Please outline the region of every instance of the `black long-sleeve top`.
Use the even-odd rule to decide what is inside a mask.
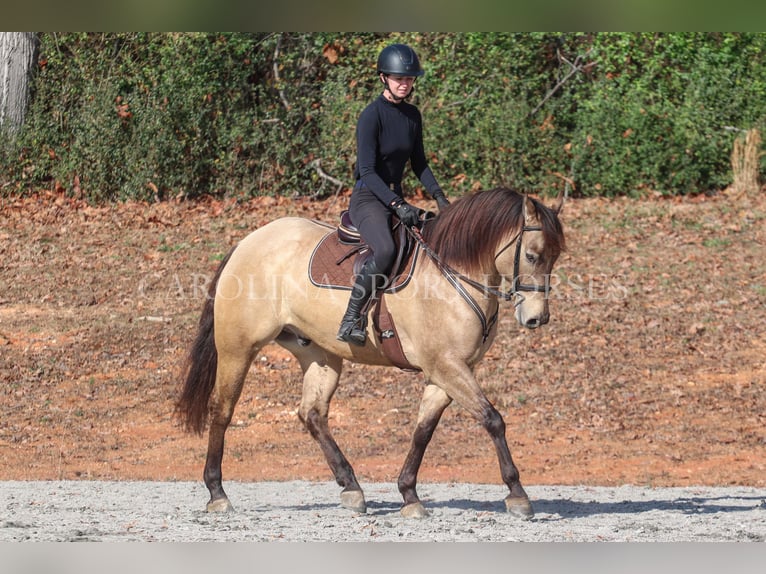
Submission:
[[[358,120],[356,132],[357,144],[357,161],[355,169],[355,178],[362,181],[384,204],[389,205],[402,196],[401,182],[408,159],[414,173],[432,196],[442,192],[426,160],[423,143],[422,117],[417,107],[404,101],[397,104],[388,101],[382,94],[363,110]]]

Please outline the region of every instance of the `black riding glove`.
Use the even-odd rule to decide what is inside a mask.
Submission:
[[[442,192],[438,192],[433,195],[433,197],[436,201],[438,209],[441,210],[450,204],[449,200],[445,196]]]
[[[419,217],[418,212],[414,207],[403,201],[401,201],[394,206],[394,208],[397,216],[404,225],[408,227],[413,227],[419,225]]]

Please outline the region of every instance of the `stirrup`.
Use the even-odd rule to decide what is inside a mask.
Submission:
[[[354,319],[346,319],[342,321],[337,335],[337,340],[363,347],[366,343],[366,319],[361,317]]]

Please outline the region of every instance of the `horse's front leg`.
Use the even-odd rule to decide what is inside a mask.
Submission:
[[[424,454],[443,413],[452,400],[442,389],[429,383],[425,389],[420,404],[416,426],[412,439],[411,446],[400,473],[398,481],[398,488],[404,500],[404,505],[400,512],[407,518],[420,518],[428,516],[428,512],[422,504],[416,492],[417,478]]]
[[[454,364],[448,366],[444,365],[431,379],[433,383],[437,384],[460,405],[468,409],[481,424],[491,437],[498,459],[502,479],[511,491],[505,500],[506,509],[509,513],[526,520],[532,518],[534,514],[530,501],[520,481],[519,472],[513,461],[505,436],[506,426],[502,417],[486,397],[476,381],[471,369],[466,364]]]
[[[486,403],[483,408],[482,421],[484,427],[491,436],[498,458],[502,479],[509,488],[510,493],[505,499],[506,511],[525,520],[529,520],[535,515],[527,494],[521,484],[518,470],[514,463],[505,437],[506,425],[500,413],[485,399]]]

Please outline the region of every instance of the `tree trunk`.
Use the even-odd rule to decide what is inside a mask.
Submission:
[[[0,32],[0,130],[12,134],[17,132],[23,124],[28,105],[30,80],[35,69],[38,49],[38,40],[36,34],[31,32]]]

